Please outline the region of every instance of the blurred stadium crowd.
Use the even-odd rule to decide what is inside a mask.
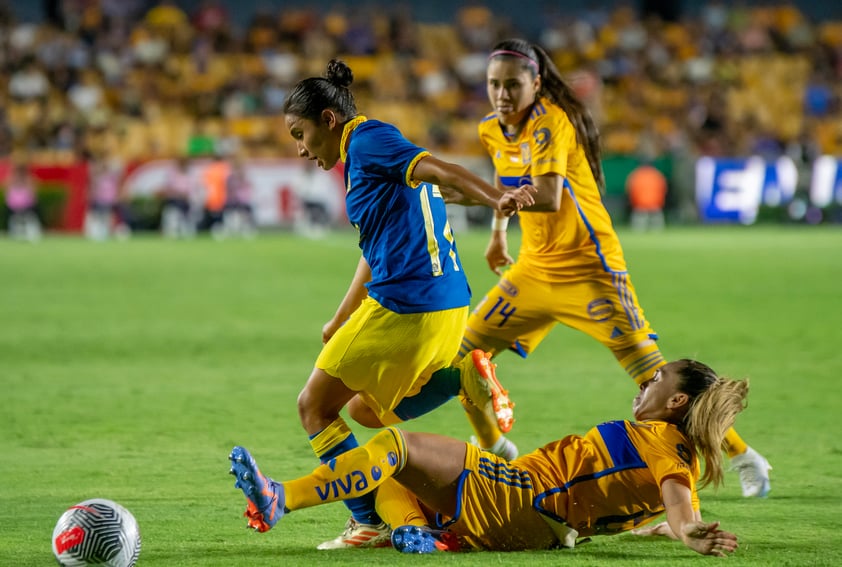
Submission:
[[[18,18],[14,3],[0,2],[0,159],[18,157],[43,164],[114,158],[126,163],[161,158],[212,156],[291,157],[295,150],[278,113],[289,88],[301,77],[321,74],[328,59],[341,56],[355,71],[354,89],[361,113],[398,124],[410,139],[435,151],[468,156],[482,156],[475,124],[489,110],[484,83],[488,49],[501,38],[522,35],[546,48],[599,120],[605,156],[627,155],[646,162],[667,155],[674,162],[671,191],[692,193],[691,165],[698,156],[789,155],[802,164],[822,154],[842,155],[842,21],[811,21],[795,5],[753,6],[706,2],[693,18],[663,19],[629,5],[543,12],[533,35],[524,34],[507,18],[480,3],[467,3],[445,22],[416,22],[411,3],[337,4],[327,9],[299,3],[254,9],[243,25],[232,23],[232,2],[200,0],[186,10],[181,2],[136,0],[56,0],[43,2],[43,17],[36,22]]]
[[[489,110],[484,87],[485,62],[490,46],[501,38],[520,34],[507,19],[476,3],[460,9],[454,22],[413,23],[411,5],[338,6],[324,11],[302,6],[257,10],[243,29],[233,26],[225,3],[208,0],[189,13],[175,2],[132,0],[64,0],[47,4],[43,22],[18,22],[12,4],[0,3],[0,97],[0,155],[22,149],[42,160],[67,160],[113,147],[125,160],[207,153],[213,142],[230,152],[240,148],[257,155],[291,155],[290,141],[279,123],[278,112],[288,88],[300,77],[321,73],[328,58],[341,55],[355,71],[358,106],[370,115],[398,123],[411,139],[438,151],[481,154],[475,132],[477,120]],[[643,16],[630,5],[545,18],[538,37],[529,38],[545,46],[599,118],[606,152],[655,156],[691,143],[709,155],[804,151],[842,154],[842,21],[810,23],[795,6],[737,7],[709,2],[693,20],[670,22]]]

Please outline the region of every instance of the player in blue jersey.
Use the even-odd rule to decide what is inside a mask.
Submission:
[[[298,399],[299,416],[315,453],[325,463],[359,445],[339,412],[346,404],[353,419],[369,427],[380,427],[420,416],[461,393],[507,431],[512,423],[511,405],[486,354],[478,350],[452,367],[467,319],[470,291],[455,245],[439,185],[461,192],[507,216],[533,203],[531,186],[504,193],[458,165],[443,161],[405,139],[396,127],[358,114],[349,86],[354,78],[348,65],[334,59],[328,64],[326,76],[304,79],[295,86],[284,105],[285,121],[301,157],[315,162],[326,171],[343,161],[347,216],[358,232],[362,255],[351,284],[334,315],[323,327],[323,348]],[[407,516],[405,502],[413,499],[394,481],[380,487],[377,513],[372,493],[348,501],[352,516],[342,535],[320,545],[320,549],[389,545],[390,523],[426,523],[420,512]],[[252,486],[238,482],[247,495],[249,524],[262,532],[271,528],[278,518],[264,516],[249,497]]]

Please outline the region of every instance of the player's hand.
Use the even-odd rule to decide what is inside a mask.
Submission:
[[[505,231],[492,231],[492,235],[486,250],[485,255],[489,268],[498,276],[502,275],[502,268],[509,265],[515,262],[512,257],[508,254],[507,247],[507,240]]]
[[[534,195],[537,194],[537,188],[531,185],[522,185],[514,190],[505,191],[498,201],[497,210],[503,214],[510,217],[516,213],[524,207],[532,206],[535,202]]]
[[[706,555],[712,555],[720,557],[726,557],[726,554],[734,552],[738,546],[737,535],[718,529],[719,522],[706,523],[700,521],[686,524],[682,530],[682,539],[687,546],[701,554]]]
[[[329,321],[323,325],[322,332],[322,338],[323,344],[326,344],[341,326],[343,323],[336,318],[334,318]]]
[[[675,535],[667,522],[664,521],[659,523],[645,526],[631,530],[631,534],[639,536],[664,536],[673,539],[677,539],[679,538]]]

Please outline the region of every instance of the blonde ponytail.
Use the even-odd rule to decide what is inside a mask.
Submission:
[[[700,479],[700,488],[710,484],[717,488],[723,481],[722,458],[722,448],[725,434],[733,425],[737,414],[745,408],[749,385],[747,380],[733,380],[719,377],[702,392],[694,398],[684,419],[684,430],[697,449],[705,464],[703,473]]]

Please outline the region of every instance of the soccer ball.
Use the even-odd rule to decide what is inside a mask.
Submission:
[[[90,499],[73,506],[66,510],[59,519],[52,534],[52,550],[59,564],[64,567],[83,567],[91,565],[103,565],[107,567],[132,567],[138,559],[141,547],[141,538],[139,528],[135,518],[128,510],[115,502],[105,499]]]

